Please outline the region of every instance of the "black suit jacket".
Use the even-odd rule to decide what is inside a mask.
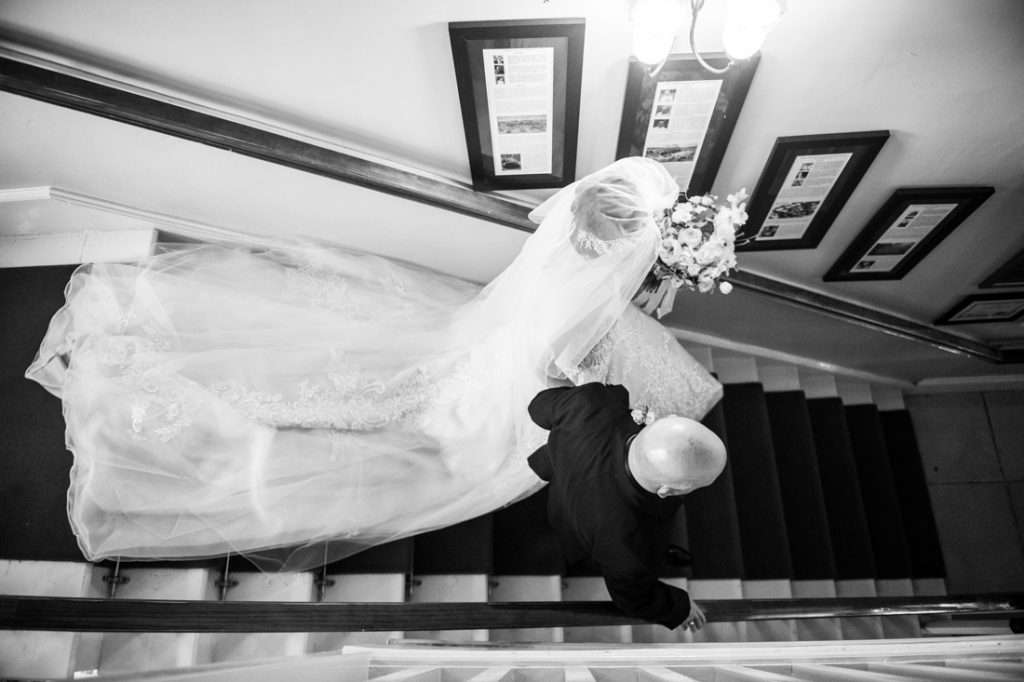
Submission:
[[[592,383],[577,387],[555,388],[540,392],[529,405],[530,416],[537,425],[550,431],[548,442],[529,457],[529,465],[549,486],[548,514],[569,564],[586,558],[601,571],[614,604],[628,614],[672,628],[679,626],[689,615],[689,598],[687,592],[657,580],[668,547],[673,521],[683,500],[679,497],[662,498],[642,488],[630,474],[626,460],[628,439],[642,429],[632,420],[628,392],[623,386]]]

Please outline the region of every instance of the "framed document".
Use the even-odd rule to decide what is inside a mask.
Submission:
[[[948,187],[944,188],[899,188],[876,214],[824,277],[825,281],[897,280],[903,277],[994,192],[993,187]]]
[[[1015,321],[1024,317],[1024,292],[1016,293],[982,294],[968,296],[960,302],[944,315],[935,321],[935,325],[950,325],[1007,322]]]
[[[474,190],[557,188],[574,182],[576,160],[585,21],[581,18],[514,21],[455,22],[448,24]]]
[[[630,60],[616,159],[632,156],[644,156],[661,162],[678,183],[682,192],[692,195],[704,194],[710,191],[759,62],[759,55],[755,55],[742,66],[734,67],[724,74],[713,75],[704,70],[693,55],[671,55],[654,78],[649,77],[635,57]],[[715,68],[725,67],[730,61],[723,53],[713,53],[704,59]]]
[[[748,220],[741,233],[748,241],[737,245],[736,251],[753,251],[816,248],[889,137],[887,130],[854,133],[832,134],[778,138],[748,203]]]
[[[998,270],[979,285],[982,288],[993,288],[1024,287],[1024,249],[1012,258]]]

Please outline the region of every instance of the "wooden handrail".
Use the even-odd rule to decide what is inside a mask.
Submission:
[[[528,217],[530,208],[495,196],[476,192],[467,187],[445,182],[378,163],[127,91],[6,58],[0,57],[0,90],[215,147],[261,160],[399,196],[518,229],[532,232],[536,226]]]
[[[494,195],[475,192],[471,188],[410,172],[167,102],[5,57],[0,57],[0,90],[238,153],[257,159],[372,189],[525,231],[534,231],[535,225],[527,218],[530,208]],[[929,345],[941,350],[996,363],[1007,361],[1000,350],[988,344],[818,292],[742,270],[727,278],[738,288],[850,323]]]
[[[645,621],[625,615],[609,602],[409,603],[334,603],[183,601],[0,596],[0,630],[32,630],[97,632],[290,632],[491,629],[639,624]],[[983,594],[948,597],[912,597],[758,600],[704,600],[700,602],[709,622],[936,614],[999,614],[1015,618],[1024,615],[1024,594]]]

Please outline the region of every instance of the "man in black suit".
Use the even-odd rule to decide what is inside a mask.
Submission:
[[[681,495],[712,483],[725,467],[726,455],[722,440],[697,421],[670,415],[645,426],[635,422],[630,408],[628,391],[623,386],[593,383],[575,387],[546,389],[537,395],[528,407],[535,424],[550,431],[548,442],[529,457],[529,465],[549,486],[548,516],[558,535],[568,563],[589,560],[602,574],[614,604],[626,613],[673,629],[681,625],[694,631],[701,628],[706,618],[687,592],[657,580],[668,549],[672,525],[682,501]]]

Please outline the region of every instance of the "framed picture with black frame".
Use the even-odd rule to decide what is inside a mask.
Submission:
[[[875,159],[890,135],[886,130],[787,137],[778,137],[747,206],[748,220],[737,236],[747,241],[738,241],[736,251],[756,251],[816,248]]]
[[[901,279],[986,200],[995,190],[991,187],[921,187],[897,189],[892,196],[872,218],[824,277],[824,281],[864,281]]]
[[[981,288],[997,288],[1024,287],[1024,249],[1013,257],[978,286]]]
[[[1014,322],[1024,317],[1024,292],[1014,293],[1005,292],[993,294],[979,294],[967,296],[949,311],[935,321],[935,325],[952,325],[1009,322]]]
[[[585,22],[582,18],[449,23],[449,32],[469,158],[473,186],[476,191],[519,189],[561,188],[575,181]]]
[[[630,59],[616,158],[642,156],[660,161],[676,180],[682,192],[693,196],[710,192],[758,65],[760,56],[756,54],[741,66],[735,66],[724,74],[712,74],[704,70],[695,57],[691,55],[670,55],[653,79],[635,57]],[[713,53],[703,57],[712,67],[723,68],[730,63],[725,53]]]

